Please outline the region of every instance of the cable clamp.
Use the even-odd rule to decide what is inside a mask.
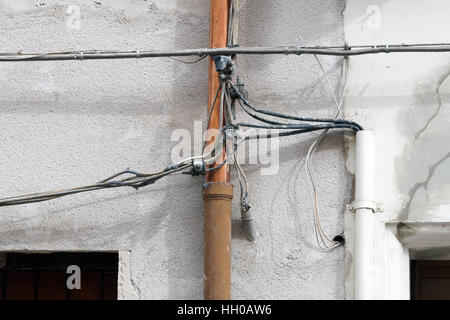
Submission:
[[[206,164],[204,160],[202,159],[194,159],[192,162],[192,176],[200,176],[198,175],[204,176],[206,173]]]
[[[83,52],[81,51],[75,51],[74,56],[75,59],[83,60]]]
[[[359,201],[355,201],[348,205],[347,206],[347,210],[353,213],[354,213],[358,210],[363,209],[367,209],[372,210],[373,213],[382,212],[384,211],[384,207],[382,203],[374,202],[376,201],[366,200],[361,200]]]
[[[141,51],[140,50],[136,50],[135,52],[136,54],[136,58],[141,58]]]

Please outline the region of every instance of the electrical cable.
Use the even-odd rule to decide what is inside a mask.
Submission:
[[[224,112],[223,109],[225,109],[227,117],[226,120],[226,125],[224,126],[221,125],[221,120],[219,124],[221,134],[220,137],[228,138],[224,131],[231,126],[233,126],[233,115],[231,109],[231,103],[229,97],[229,92],[225,82],[221,80],[220,86],[224,100],[221,100],[220,108],[221,116],[222,116]],[[222,162],[222,163],[217,166],[209,168],[205,171],[210,172],[217,170],[221,168],[226,164],[228,156],[229,155],[225,154],[226,156]],[[223,147],[220,151],[219,156],[223,151]],[[225,104],[225,108],[223,108],[223,104]],[[235,150],[233,148],[233,155]]]
[[[128,169],[124,170],[94,184],[85,186],[55,191],[30,194],[16,197],[11,197],[0,199],[0,206],[7,206],[46,201],[73,194],[110,188],[123,187],[132,187],[137,189],[150,184],[166,176],[181,172],[192,167],[192,172],[194,176],[193,161],[201,158],[206,165],[214,164],[223,152],[223,146],[229,137],[233,137],[233,147],[220,164],[206,169],[205,172],[211,172],[219,169],[227,163],[229,157],[234,158],[234,164],[238,174],[240,189],[240,202],[242,219],[253,220],[249,211],[248,196],[248,181],[244,171],[237,160],[236,153],[239,146],[242,142],[252,139],[269,139],[275,137],[289,136],[322,130],[323,132],[310,148],[305,161],[307,172],[309,176],[308,184],[313,196],[315,208],[315,221],[316,238],[321,248],[330,249],[341,244],[328,238],[322,228],[318,211],[317,188],[312,164],[314,152],[329,129],[350,129],[358,132],[362,127],[355,122],[336,118],[340,115],[340,106],[343,102],[338,103],[322,65],[316,56],[315,56],[326,78],[330,90],[338,110],[334,119],[297,117],[255,107],[249,103],[240,90],[231,80],[231,75],[220,75],[220,82],[208,114],[207,125],[208,129],[213,111],[219,98],[219,126],[217,136],[212,147],[207,149],[208,143],[204,142],[201,155],[187,158],[171,165],[165,169],[154,173],[141,173]],[[247,114],[261,123],[234,122],[233,106],[236,99]],[[263,134],[259,133],[255,135],[239,135],[240,127],[270,130]],[[195,63],[205,58],[209,54],[205,54],[195,61],[186,61],[167,56],[170,58],[183,63]],[[258,115],[262,114],[280,119],[294,121],[289,123],[272,120]],[[30,57],[25,54],[24,58],[33,60],[46,57],[40,53]],[[108,51],[94,51],[86,54],[113,54]],[[77,52],[75,57],[84,56],[84,52]],[[225,132],[230,129],[234,130],[231,136]],[[132,175],[121,179],[116,179],[123,175]],[[11,55],[7,58],[16,59],[15,55]],[[137,52],[140,58],[142,52]],[[0,54],[0,60],[5,57]],[[327,242],[335,244],[330,246]],[[275,134],[271,131],[277,130]]]
[[[197,59],[192,61],[188,61],[184,60],[169,56],[168,58],[173,60],[179,62],[186,64],[194,64],[199,62],[205,58],[207,57],[207,55],[203,55],[205,56],[202,56]]]
[[[434,43],[429,44],[402,44],[362,46],[345,46],[337,47],[317,46],[313,47],[293,46],[263,47],[242,47],[220,48],[207,48],[175,50],[161,50],[157,51],[147,50],[122,51],[120,50],[85,50],[56,52],[26,53],[20,51],[16,52],[4,52],[0,53],[0,61],[6,62],[23,61],[45,61],[68,60],[112,59],[123,59],[146,58],[169,57],[198,56],[196,57],[225,55],[226,56],[243,54],[252,55],[274,54],[291,55],[298,55],[309,54],[339,56],[352,56],[385,53],[419,53],[450,52],[450,43],[444,43],[440,44]]]
[[[244,127],[271,130],[290,130],[281,132],[250,135],[245,135],[242,140],[259,139],[266,139],[276,137],[293,135],[322,130],[322,132],[319,137],[311,146],[305,159],[305,171],[308,175],[307,180],[309,189],[313,200],[314,212],[314,228],[317,242],[320,248],[324,250],[330,250],[338,247],[342,245],[343,241],[337,241],[328,237],[323,229],[320,218],[317,187],[312,163],[315,152],[323,139],[330,129],[351,129],[355,131],[359,131],[363,128],[355,122],[339,119],[345,86],[345,80],[340,96],[340,102],[337,100],[328,77],[319,59],[315,56],[325,78],[337,109],[334,119],[308,118],[296,117],[254,107],[243,97],[238,87],[229,80],[227,81],[234,94],[238,98],[240,106],[248,115],[265,124],[253,123],[232,122],[224,126],[223,130],[231,128],[237,129]],[[244,172],[236,160],[236,147],[233,151],[233,156],[235,160],[235,165],[238,175],[240,189],[241,211],[246,202],[248,194],[246,187],[244,188],[243,176]],[[283,119],[302,121],[299,123],[288,123],[275,121],[262,117],[258,116],[255,112]],[[346,65],[344,65],[343,74],[345,79],[346,71]],[[225,164],[227,159],[225,159],[222,164],[217,167],[218,169]],[[313,125],[307,122],[319,122],[320,124]],[[226,100],[228,110],[228,99],[227,102]]]
[[[296,124],[271,125],[258,124],[250,123],[235,123],[235,126],[242,127],[246,127],[264,129],[277,130],[296,129],[300,129],[305,131],[303,132],[308,132],[320,130],[330,129],[337,128],[342,129],[347,128],[356,131],[362,130],[360,128],[352,124],[343,123],[331,124],[316,125]]]
[[[204,159],[205,157],[209,157],[212,153],[217,147],[217,142],[220,138],[221,131],[219,129],[218,134],[216,138],[216,142],[214,146],[210,150],[207,154],[204,153],[206,146],[206,141],[203,142],[202,153],[202,155],[190,157],[177,162],[176,164],[181,164],[185,163],[190,162],[197,159]],[[214,110],[216,103],[218,97],[221,90],[221,87],[222,79],[216,91],[215,97],[213,100],[209,110],[210,110],[208,114],[207,121],[206,129],[208,130],[213,110]]]
[[[271,116],[285,119],[292,120],[307,122],[329,122],[339,124],[350,124],[362,131],[362,127],[358,124],[354,122],[346,120],[340,119],[334,119],[316,118],[300,117],[283,114],[276,112],[255,107],[250,104],[242,95],[239,90],[231,81],[227,81],[245,105],[254,111],[263,114]]]
[[[8,206],[17,205],[35,202],[39,202],[51,200],[61,197],[79,193],[104,189],[120,187],[131,187],[138,189],[144,186],[151,184],[164,177],[179,171],[184,170],[191,166],[190,164],[173,167],[170,166],[163,170],[155,173],[147,174],[142,174],[129,170],[125,170],[109,177],[97,183],[90,185],[54,191],[29,194],[20,196],[10,197],[0,199],[0,206]],[[134,176],[113,181],[111,180],[123,174],[130,174]]]
[[[328,251],[341,246],[343,243],[330,238],[326,234],[322,227],[320,218],[319,209],[318,193],[313,164],[314,159],[314,155],[323,140],[328,132],[329,129],[325,129],[312,144],[309,149],[305,158],[305,172],[307,176],[308,189],[309,189],[313,202],[314,214],[314,226],[317,243],[322,250]],[[336,119],[341,113],[341,105],[342,105],[345,88],[345,83],[347,66],[346,65],[347,61],[344,61],[343,68],[343,76],[344,82],[340,94],[340,101],[338,101],[332,87],[329,79],[322,64],[316,54],[315,58],[323,74],[337,110],[335,116]]]
[[[256,229],[254,224],[252,212],[250,210],[248,191],[248,181],[242,168],[237,160],[236,153],[239,145],[236,140],[236,133],[233,137],[234,141],[233,148],[233,152],[234,166],[238,175],[240,195],[239,201],[241,214],[242,226],[245,234],[248,240],[254,241],[256,237]],[[238,34],[239,0],[232,0],[231,3],[229,13],[229,25],[227,47],[236,47],[238,42]],[[227,107],[227,112],[229,121],[227,124],[233,125],[235,117],[233,113],[236,99],[231,98],[230,89],[231,88],[227,87],[226,101]],[[237,56],[236,55],[232,56],[234,63],[237,63]],[[240,99],[238,103],[242,106]],[[237,82],[239,83],[239,78],[237,78]],[[262,118],[257,116],[256,116],[256,118]]]
[[[48,192],[38,193],[0,199],[0,206],[7,206],[46,201],[73,194],[103,189],[119,187],[131,187],[138,189],[149,184],[151,184],[163,177],[192,167],[192,161],[201,158],[207,164],[213,164],[222,152],[221,141],[223,122],[223,108],[225,100],[226,88],[225,82],[221,81],[209,113],[208,120],[209,127],[210,118],[220,91],[220,112],[218,136],[212,148],[206,154],[202,151],[202,155],[185,159],[171,165],[165,169],[155,173],[147,174],[127,169],[117,173],[102,180],[95,184],[79,187]],[[126,174],[133,176],[117,180],[112,180]],[[221,165],[225,165],[226,159]],[[227,106],[229,105],[227,96]],[[213,168],[213,170],[218,168]]]

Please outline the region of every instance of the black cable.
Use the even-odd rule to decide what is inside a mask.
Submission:
[[[217,89],[215,94],[215,98],[214,98],[208,114],[206,128],[206,130],[208,130],[213,110],[215,109],[216,102],[220,91],[222,86],[222,80],[220,79],[218,88]],[[202,150],[202,154],[203,153],[206,146],[206,140],[203,144]]]
[[[276,130],[298,129],[305,130],[311,129],[320,130],[330,129],[337,128],[345,129],[346,128],[351,129],[355,131],[359,131],[360,129],[359,127],[352,124],[345,124],[337,123],[339,124],[317,125],[309,125],[299,124],[301,125],[294,124],[272,125],[273,126],[248,123],[234,123],[238,127],[246,127],[263,129]]]
[[[360,125],[355,122],[350,121],[341,119],[336,119],[314,118],[298,117],[279,113],[268,110],[257,108],[251,105],[242,95],[237,88],[231,81],[226,81],[231,85],[233,89],[244,104],[254,111],[260,113],[275,117],[292,120],[307,122],[320,122],[325,123],[346,124],[350,124],[358,128],[359,131],[363,129]]]
[[[266,118],[261,117],[253,113],[246,109],[244,105],[242,103],[243,100],[245,105],[246,102],[248,106],[249,105],[248,101],[244,100],[246,99],[241,99],[242,95],[239,95],[240,99],[239,98],[239,103],[241,107],[247,114],[255,119],[269,124],[278,125],[292,125],[280,122],[270,120]],[[327,120],[326,122],[337,123],[351,123],[356,125],[354,126],[359,128],[360,131],[361,127],[359,124],[345,120],[334,119],[319,119],[324,121],[318,121],[320,122],[324,122]],[[250,107],[254,110],[261,110],[254,107]],[[300,118],[303,119],[313,119],[315,118]]]
[[[194,64],[199,62],[205,58],[207,57],[207,55],[203,55],[205,56],[202,56],[195,60],[191,61],[187,61],[176,58],[169,56],[168,58],[172,59],[172,60],[186,64]]]
[[[330,126],[326,128],[324,128],[314,127],[310,128],[295,130],[284,132],[279,132],[275,134],[270,133],[268,134],[258,134],[250,136],[246,136],[243,140],[250,140],[257,139],[255,140],[265,139],[269,139],[277,137],[285,137],[295,135],[302,134],[315,131],[330,129],[351,129],[347,127],[344,128],[335,126]]]
[[[275,124],[283,124],[283,123],[270,120],[259,116],[248,110],[247,109],[242,103],[241,99],[238,99],[238,101],[241,107],[248,115],[257,120],[261,121],[265,123],[277,125]]]

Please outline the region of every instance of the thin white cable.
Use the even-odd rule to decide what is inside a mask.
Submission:
[[[305,170],[307,177],[308,187],[313,201],[314,213],[314,229],[315,227],[316,240],[320,248],[324,250],[331,250],[341,245],[341,243],[330,239],[323,230],[320,220],[318,194],[317,187],[313,164],[315,152],[327,134],[328,130],[324,130],[312,144],[309,149],[305,161]],[[325,71],[323,66],[318,57],[314,55],[326,80],[330,92],[333,98],[337,110],[335,116],[336,119],[341,113],[341,107],[343,100],[346,82],[347,60],[344,61],[343,68],[343,84],[341,88],[339,103],[334,92],[329,79]]]

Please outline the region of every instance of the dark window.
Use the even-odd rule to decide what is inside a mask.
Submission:
[[[46,253],[40,254],[6,253],[6,262],[0,266],[0,300],[6,300],[100,300],[113,300],[117,298],[118,253],[103,253],[91,252],[89,253]],[[72,274],[67,272],[67,268],[73,264],[80,268],[81,289],[68,289],[66,282]]]
[[[450,300],[450,261],[446,260],[413,260],[411,263],[411,299],[416,300]]]

